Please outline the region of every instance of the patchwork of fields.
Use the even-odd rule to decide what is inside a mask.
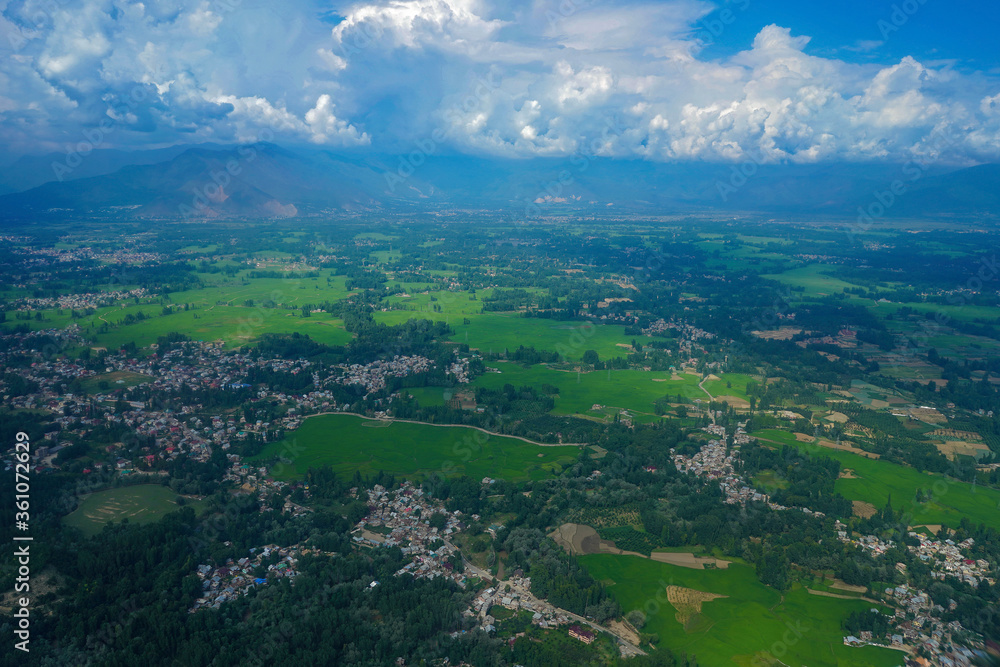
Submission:
[[[873,606],[870,602],[815,596],[799,585],[783,594],[760,583],[748,565],[734,564],[725,569],[698,570],[631,556],[597,554],[578,557],[580,561],[594,578],[605,583],[626,614],[634,609],[644,611],[647,619],[643,632],[658,633],[662,645],[696,658],[699,665],[714,667],[769,665],[785,664],[791,667],[893,667],[902,664],[903,654],[898,651],[873,647],[854,648],[843,645],[842,619],[852,612],[865,611]]]
[[[939,474],[926,473],[890,462],[872,459],[849,452],[799,442],[792,433],[781,431],[762,431],[753,434],[764,444],[793,446],[810,455],[830,457],[839,461],[842,469],[851,469],[853,475],[836,480],[835,490],[848,499],[871,503],[877,508],[884,508],[891,494],[893,509],[910,515],[909,525],[926,524],[941,524],[957,527],[963,517],[967,517],[974,523],[981,523],[1000,529],[1000,491],[984,487],[974,488],[969,484],[948,479]],[[932,500],[925,503],[916,502],[917,489],[932,492]]]

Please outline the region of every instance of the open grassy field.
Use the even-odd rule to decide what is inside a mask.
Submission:
[[[306,303],[319,303],[323,301],[335,301],[346,297],[349,293],[346,287],[346,276],[330,276],[325,272],[319,277],[302,277],[291,271],[286,278],[249,278],[250,271],[243,271],[231,278],[221,274],[198,273],[206,287],[173,293],[169,296],[173,303],[182,304],[189,303],[200,306],[209,306],[218,304],[241,305],[250,298],[258,305],[270,300],[277,304],[298,307]]]
[[[79,529],[87,535],[97,534],[108,522],[119,522],[126,518],[131,523],[150,523],[179,508],[176,502],[178,494],[165,486],[154,484],[143,484],[99,491],[89,495],[80,504],[76,510],[64,518],[65,524]],[[201,500],[185,499],[187,505],[199,510],[201,504]]]
[[[85,379],[81,383],[84,390],[88,393],[94,393],[102,391],[134,387],[154,380],[151,376],[125,371],[115,371],[115,372],[99,374]]]
[[[778,274],[766,275],[762,277],[776,280],[786,285],[803,288],[802,296],[809,297],[819,297],[842,292],[844,288],[857,286],[837,278],[833,276],[839,269],[833,265],[811,264],[806,266],[791,269]]]
[[[343,329],[342,322],[323,313],[317,313],[308,318],[301,318],[301,306],[343,299],[349,294],[344,276],[312,278],[301,278],[290,272],[288,278],[250,278],[246,269],[232,278],[222,274],[198,273],[206,287],[170,294],[170,300],[175,312],[162,316],[163,303],[124,301],[113,307],[98,308],[94,315],[73,320],[70,309],[41,311],[43,319],[22,321],[33,329],[63,328],[76,322],[84,329],[84,335],[95,337],[95,345],[113,348],[132,341],[142,348],[156,342],[157,338],[171,332],[181,332],[196,340],[223,340],[231,348],[253,341],[263,333],[306,333],[319,342],[335,345],[345,344],[352,336]],[[127,315],[136,316],[140,311],[146,317],[143,321],[124,325]],[[23,322],[10,319],[0,329],[9,328]],[[95,332],[107,324],[111,330],[101,335]],[[191,304],[195,310],[183,311],[184,304]]]
[[[545,382],[557,387],[561,390],[555,401],[554,414],[588,413],[594,404],[599,404],[649,413],[653,412],[653,402],[669,394],[672,403],[679,393],[688,400],[709,398],[697,386],[700,378],[695,375],[681,374],[674,380],[670,372],[647,372],[639,370],[610,370],[577,373],[557,370],[539,364],[528,368],[514,363],[497,362],[494,366],[500,369],[501,373],[489,373],[477,378],[475,385],[497,389],[508,383],[515,386],[530,385],[537,387]]]
[[[587,350],[594,349],[602,360],[627,356],[628,350],[618,345],[628,345],[634,337],[640,344],[647,344],[652,339],[642,336],[625,336],[623,325],[592,325],[588,323],[559,321],[539,318],[523,318],[511,313],[486,313],[477,317],[470,317],[470,324],[452,320],[451,324],[456,333],[451,337],[454,341],[467,343],[472,347],[485,351],[501,352],[505,349],[514,350],[520,345],[533,346],[537,349],[558,352],[569,360],[579,360]]]
[[[882,319],[889,316],[898,317],[900,309],[907,307],[920,314],[944,314],[949,320],[962,321],[973,321],[977,319],[996,320],[1000,315],[1000,308],[987,306],[967,305],[952,305],[918,302],[892,303],[877,303],[871,299],[852,295],[849,301],[868,307],[872,313]],[[858,286],[835,277],[839,267],[831,265],[811,264],[781,272],[762,276],[793,287],[798,287],[804,290],[797,295],[804,298],[815,298],[842,292],[844,288]]]
[[[841,621],[853,611],[864,611],[871,607],[870,603],[811,595],[798,584],[782,596],[779,592],[760,583],[749,565],[733,564],[726,569],[695,570],[632,556],[598,554],[577,557],[595,579],[611,584],[609,591],[620,604],[624,613],[637,609],[647,614],[646,632],[659,634],[661,645],[696,658],[699,666],[718,667],[785,664],[791,667],[810,666],[892,667],[903,664],[903,653],[875,647],[854,648],[842,645]],[[699,596],[691,591],[726,597]]]
[[[428,407],[445,406],[445,393],[450,396],[454,394],[454,389],[442,387],[421,387],[417,388],[409,388],[405,391],[421,404],[421,406]]]
[[[717,380],[706,380],[703,385],[713,397],[726,396],[734,396],[746,400],[746,388],[747,384],[755,379],[749,375],[733,373],[725,373]]]
[[[647,336],[626,336],[622,325],[594,325],[583,322],[558,321],[541,318],[524,318],[515,313],[501,312],[480,313],[481,301],[469,299],[470,292],[438,292],[429,294],[417,294],[410,297],[392,297],[388,300],[415,307],[417,310],[397,310],[373,313],[375,320],[381,323],[398,324],[412,318],[447,322],[455,331],[450,340],[487,352],[501,353],[505,350],[515,350],[519,345],[532,346],[538,350],[553,351],[564,355],[567,360],[579,361],[587,350],[594,349],[602,360],[627,356],[629,351],[626,347],[633,339],[645,346],[652,340]],[[441,312],[433,311],[433,306],[440,306]],[[439,300],[432,302],[428,299],[433,295]],[[477,296],[481,298],[487,291],[480,291]]]
[[[107,333],[95,335],[97,345],[114,348],[131,341],[144,348],[169,332],[181,332],[195,340],[209,341],[222,340],[231,348],[252,342],[265,333],[290,333],[297,332],[308,335],[317,342],[333,345],[343,345],[351,339],[351,334],[344,329],[342,321],[331,317],[325,313],[317,313],[304,318],[299,310],[237,306],[214,306],[204,309],[175,312],[169,315],[157,315],[133,324],[121,324],[125,311],[116,311],[105,318],[114,325]],[[147,315],[160,310],[147,307],[142,309]]]
[[[337,472],[349,476],[358,470],[367,475],[381,471],[416,480],[439,472],[447,476],[467,474],[477,479],[486,476],[514,481],[537,480],[557,474],[566,466],[576,461],[580,448],[573,446],[540,446],[513,438],[488,434],[469,428],[397,422],[381,422],[350,415],[321,415],[309,418],[283,441],[269,444],[256,459],[264,459],[276,456],[291,462],[274,466],[271,472],[277,479],[290,479],[302,477],[310,467],[329,465]]]
[[[973,488],[970,484],[949,480],[939,474],[927,473],[886,461],[871,459],[849,452],[825,448],[796,441],[795,436],[788,432],[771,430],[753,433],[765,444],[788,444],[815,456],[825,456],[839,460],[843,469],[848,468],[854,471],[854,477],[838,479],[834,488],[847,499],[868,502],[880,509],[885,506],[891,493],[893,510],[913,513],[909,525],[926,524],[941,524],[956,528],[963,517],[967,517],[975,523],[984,523],[995,528],[1000,528],[1000,491],[983,487]],[[933,500],[924,504],[915,501],[917,488],[932,492]]]
[[[437,291],[416,290],[421,286],[417,284],[400,285],[406,289],[409,296],[394,295],[386,298],[386,302],[407,310],[392,310],[374,313],[373,316],[377,322],[388,324],[398,324],[412,318],[445,321],[451,324],[461,323],[464,316],[480,316],[482,308],[482,300],[493,291],[488,289],[479,291],[475,295],[468,291]],[[395,285],[395,281],[389,281],[389,285]]]

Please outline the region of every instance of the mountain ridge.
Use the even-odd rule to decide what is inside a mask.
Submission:
[[[81,163],[79,173],[99,172],[117,165],[113,171],[51,181],[17,192],[0,195],[0,217],[22,219],[54,213],[84,215],[113,213],[124,217],[203,219],[246,217],[291,217],[342,212],[431,211],[452,207],[522,211],[526,216],[613,211],[617,213],[751,212],[764,214],[856,217],[870,211],[877,217],[954,218],[969,217],[995,219],[1000,215],[1000,164],[951,169],[940,166],[917,169],[912,164],[844,163],[793,165],[670,163],[575,156],[567,158],[493,159],[456,155],[399,156],[343,152],[260,143],[236,146],[208,144],[128,154],[94,152],[96,167]],[[25,176],[25,183],[38,178],[37,173]]]

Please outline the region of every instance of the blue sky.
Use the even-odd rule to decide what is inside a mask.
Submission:
[[[1000,4],[983,0],[950,2],[939,0],[927,0],[904,8],[919,7],[915,12],[902,11],[907,21],[898,26],[893,20],[893,5],[903,10],[905,3],[894,0],[887,2],[868,0],[838,0],[834,2],[797,2],[786,0],[741,0],[737,2],[721,2],[709,18],[717,18],[720,11],[728,7],[739,20],[732,23],[724,38],[717,40],[717,46],[706,52],[714,57],[730,55],[750,44],[755,34],[763,27],[771,23],[794,28],[795,32],[812,36],[809,52],[859,62],[897,62],[908,55],[922,61],[953,60],[958,68],[970,71],[1000,71],[1000,51],[997,47],[996,32],[989,26],[1000,27]]]
[[[1000,65],[993,41],[1000,13],[994,3],[932,0],[844,0],[822,3],[757,0],[360,0],[353,2],[242,0],[0,0],[0,147],[9,154],[113,148],[147,148],[183,143],[271,140],[353,151],[406,152],[415,149],[510,157],[561,156],[584,153],[625,159],[784,162],[935,160],[958,165],[1000,160]]]

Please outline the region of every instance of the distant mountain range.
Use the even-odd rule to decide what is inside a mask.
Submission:
[[[99,149],[77,159],[61,154],[24,158],[0,170],[0,219],[26,220],[55,215],[113,215],[130,218],[174,218],[293,217],[350,212],[467,210],[485,209],[509,212],[514,217],[565,214],[619,213],[623,214],[736,213],[786,217],[803,215],[856,218],[864,210],[874,217],[994,220],[1000,217],[1000,165],[990,164],[961,169],[885,164],[776,165],[697,163],[666,163],[586,157],[514,160],[425,154],[419,151],[402,156],[331,152],[310,147],[284,147],[263,143],[250,146],[201,145],[132,152]]]

